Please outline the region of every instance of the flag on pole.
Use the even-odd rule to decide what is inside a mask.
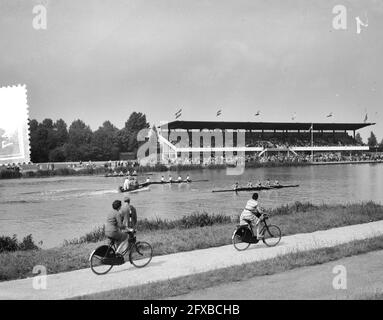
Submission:
[[[333,113],[331,111],[330,114],[327,115],[327,119],[328,118],[333,116]]]
[[[221,109],[217,111],[216,115],[217,117],[221,115],[222,111]]]
[[[260,111],[256,111],[258,112],[254,115],[256,116],[259,116],[260,115]]]
[[[366,123],[368,119],[368,115],[367,112],[364,119],[364,123]]]
[[[175,114],[176,119],[178,119],[182,114],[182,109],[179,109]]]

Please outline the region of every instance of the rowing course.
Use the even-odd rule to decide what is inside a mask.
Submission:
[[[90,269],[86,269],[47,276],[47,288],[43,290],[34,290],[33,285],[33,278],[3,282],[0,283],[0,299],[63,299],[75,297],[145,284],[158,281],[166,281],[180,277],[237,265],[270,259],[293,252],[310,250],[327,247],[331,247],[352,241],[365,239],[383,235],[383,221],[369,223],[331,229],[312,233],[300,234],[284,237],[277,247],[269,248],[262,244],[252,245],[247,251],[237,252],[232,245],[154,257],[151,263],[143,269],[137,269],[128,264],[113,268],[109,274],[102,276],[94,275]]]

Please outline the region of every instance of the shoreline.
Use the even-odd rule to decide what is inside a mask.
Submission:
[[[103,177],[111,171],[103,167],[97,167],[95,168],[82,168],[77,170],[70,168],[60,168],[52,170],[45,169],[32,171],[32,170],[16,172],[17,171],[0,170],[0,180],[17,179],[26,179],[70,176],[96,176]],[[252,163],[246,163],[244,167],[250,169],[263,168],[292,167],[318,166],[323,165],[342,165],[351,164],[355,165],[360,164],[379,164],[383,163],[383,160],[362,160],[360,161],[340,161],[318,162],[286,162],[282,163],[276,162]],[[164,172],[173,172],[199,170],[219,170],[226,169],[234,165],[223,164],[211,165],[198,165],[172,165],[168,166],[162,165],[150,167],[140,167],[136,168],[137,174],[141,175]],[[121,171],[127,168],[116,168]],[[4,172],[8,174],[1,174]]]

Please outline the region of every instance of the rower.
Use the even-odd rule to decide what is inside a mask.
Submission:
[[[139,184],[136,178],[133,178],[132,183],[132,185],[133,189],[137,189],[139,186]]]
[[[262,185],[260,180],[258,180],[256,186],[257,187],[261,187]]]
[[[144,183],[149,184],[150,182],[150,178],[149,175],[146,179],[146,182]]]
[[[233,190],[237,190],[239,188],[239,184],[237,181],[233,186]]]
[[[253,186],[252,182],[250,180],[247,185],[248,188],[252,188]]]
[[[172,176],[170,174],[169,179],[169,183],[172,183]]]
[[[129,189],[130,181],[129,177],[127,177],[124,181],[123,188],[124,190],[128,190]]]
[[[189,176],[190,175],[187,175],[186,180],[186,182],[191,182],[191,180]]]
[[[278,180],[275,180],[274,185],[279,186],[280,185]]]
[[[161,178],[161,183],[165,183],[165,179],[163,175]]]
[[[267,179],[265,185],[266,187],[270,187],[270,181],[271,180]]]
[[[135,169],[133,172],[133,175],[137,175],[137,171]]]
[[[182,183],[182,178],[179,174],[178,179],[179,184],[181,181]]]

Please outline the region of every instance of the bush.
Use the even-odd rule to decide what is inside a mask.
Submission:
[[[36,250],[40,248],[34,243],[34,242],[31,234],[23,238],[23,241],[21,242],[18,241],[16,235],[15,236],[14,234],[12,238],[8,236],[1,236],[0,239],[0,253],[5,252],[19,251]]]
[[[77,173],[74,169],[68,168],[60,168],[53,170],[53,175],[64,176],[76,175]]]
[[[196,227],[200,227],[211,226],[215,224],[225,224],[231,222],[231,218],[228,216],[217,214],[219,215],[211,215],[205,212],[201,213],[194,213],[189,216],[183,216],[182,218],[174,220],[170,220],[162,219],[158,218],[154,220],[150,220],[146,219],[138,221],[136,228],[140,232],[144,231],[161,230],[166,230],[178,228],[179,229],[186,229]],[[92,231],[79,238],[70,240],[64,240],[64,246],[75,244],[88,243],[93,242],[97,242],[105,239],[105,226],[95,228],[93,231]]]
[[[77,239],[68,240],[64,240],[64,246],[83,243],[98,242],[105,239],[106,238],[105,233],[105,226],[101,226],[96,228],[92,231]]]
[[[14,170],[1,170],[0,168],[0,179],[10,179],[19,178],[23,175],[19,172]]]

